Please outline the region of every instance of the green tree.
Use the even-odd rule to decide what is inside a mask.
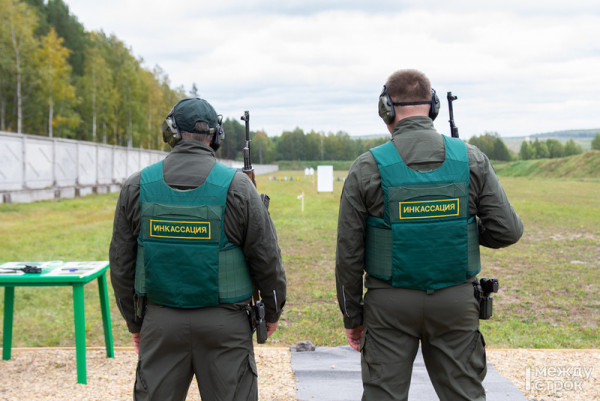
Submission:
[[[493,143],[493,159],[499,161],[511,161],[511,155],[506,145],[502,139],[498,137],[496,137]]]
[[[540,141],[537,137],[534,142],[533,141],[532,146],[535,150],[535,158],[538,159],[549,158],[549,153],[548,148],[545,142],[541,141]]]
[[[575,155],[583,153],[583,150],[581,146],[576,144],[573,139],[569,139],[565,144],[564,151],[564,156],[568,156]]]
[[[356,145],[356,141],[352,140],[349,134],[343,131],[339,131],[335,134],[338,139],[338,146],[339,151],[334,160],[353,160],[357,156]]]
[[[3,69],[9,76],[13,76],[16,117],[16,129],[18,134],[23,132],[24,99],[34,91],[32,83],[34,72],[32,66],[33,62],[32,55],[38,43],[35,37],[34,32],[38,22],[35,12],[30,6],[17,0],[0,0],[0,26],[2,26],[3,56]],[[6,104],[7,94],[2,93],[3,103]],[[5,88],[9,85],[1,85]],[[3,81],[8,78],[3,77]]]
[[[551,158],[558,158],[563,157],[564,153],[564,147],[562,143],[558,140],[554,139],[547,139],[546,141],[546,145],[548,149],[550,159]]]
[[[146,125],[145,111],[145,102],[142,95],[143,87],[141,72],[140,61],[135,58],[121,40],[112,35],[105,40],[105,52],[104,56],[108,63],[113,75],[113,91],[110,104],[112,114],[112,142],[119,145],[127,144],[129,146],[139,145],[141,137],[141,133]]]
[[[371,138],[365,140],[361,139],[356,139],[356,154],[357,156],[377,146],[384,144],[390,140],[389,136],[381,136],[383,137]]]
[[[475,146],[490,158],[492,158],[493,150],[493,143],[494,139],[492,135],[488,133],[483,134],[485,135],[474,136],[469,139],[468,143]]]
[[[600,150],[600,134],[596,134],[592,141],[591,146],[592,149],[595,150]]]
[[[141,67],[142,61],[133,56],[132,50],[128,48],[114,35],[108,36],[101,32],[86,32],[75,16],[71,15],[64,0],[0,0],[0,129],[39,134],[97,140],[101,135],[105,141],[117,144],[127,143],[136,146],[163,147],[159,128],[163,118],[177,101],[185,96],[183,87],[172,89],[166,74],[158,67],[151,71]]]
[[[36,30],[36,34],[41,37],[47,35],[51,27],[55,29],[56,33],[64,40],[64,46],[72,51],[69,56],[69,63],[73,70],[74,76],[81,76],[83,73],[86,47],[89,43],[88,35],[83,26],[75,16],[71,15],[67,4],[62,0],[50,0],[46,1],[40,0],[26,0],[24,1],[36,9],[39,17],[39,24]]]
[[[162,95],[162,109],[159,113],[159,120],[160,124],[156,127],[156,148],[165,150],[169,146],[164,143],[160,134],[160,128],[164,119],[175,104],[181,99],[185,97],[185,94],[182,88],[171,89],[168,76],[161,67],[157,65],[154,67],[153,72],[160,91]],[[225,139],[227,140],[227,134]]]
[[[330,132],[327,136],[324,137],[324,145],[323,143],[324,151],[324,160],[337,160],[340,152],[340,148],[339,137]]]
[[[58,35],[64,39],[64,46],[71,50],[69,57],[69,62],[75,75],[79,76],[83,75],[85,55],[85,49],[89,43],[89,39],[88,35],[85,31],[84,26],[78,21],[77,17],[71,14],[68,5],[62,0],[48,0],[46,7],[46,16],[49,25],[55,29]]]
[[[63,40],[57,35],[53,27],[49,32],[42,40],[41,47],[37,49],[36,54],[37,70],[39,72],[43,98],[47,101],[48,113],[48,136],[53,137],[53,127],[63,125],[67,125],[74,127],[79,122],[76,116],[68,116],[73,102],[75,98],[75,92],[74,88],[71,84],[71,67],[67,60],[70,51],[62,46]],[[61,109],[66,113],[60,114]]]
[[[12,51],[10,43],[10,33],[8,29],[8,22],[5,14],[0,15],[0,130],[4,131],[7,130],[7,118],[6,114],[7,106],[10,100],[12,92],[14,93],[12,76],[12,61],[10,56]],[[0,9],[4,10],[8,10],[9,5],[7,0],[0,0]]]
[[[530,160],[535,158],[535,151],[528,141],[523,141],[521,145],[519,155],[520,159],[525,160]]]
[[[243,125],[237,120],[227,118],[223,123],[223,128],[225,133],[225,137],[223,141],[220,149],[217,154],[219,158],[234,160],[241,160],[243,157],[242,150],[245,144],[245,125]],[[250,132],[250,136],[252,139],[252,132]]]
[[[100,35],[92,33],[92,45],[87,48],[83,75],[79,80],[77,89],[81,99],[80,114],[84,123],[81,138],[86,139],[90,139],[87,133],[91,128],[91,140],[95,142],[97,139],[98,126],[106,127],[110,120],[110,100],[113,87],[112,74],[108,64],[105,59],[101,48],[99,47],[98,42],[102,40]]]
[[[508,161],[512,158],[509,151],[503,140],[499,136],[497,132],[487,132],[480,136],[474,136],[469,139],[468,143],[475,146],[481,150],[488,158],[493,160]]]
[[[269,139],[264,131],[258,131],[254,136],[252,140],[252,158],[255,159],[258,164],[268,164],[272,162],[274,157],[273,152],[273,148],[272,143]]]
[[[304,155],[303,160],[320,160],[321,135],[313,130],[305,135],[304,142]]]
[[[277,144],[277,158],[280,160],[305,160],[305,155],[304,151],[305,147],[305,136],[303,130],[298,127],[293,131],[287,131],[283,132]]]

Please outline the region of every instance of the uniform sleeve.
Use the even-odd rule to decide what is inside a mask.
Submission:
[[[468,145],[471,174],[471,181],[469,189],[470,211],[472,215],[477,215],[479,219],[479,239],[480,245],[491,248],[502,248],[516,243],[521,237],[523,233],[523,225],[520,218],[511,205],[488,158],[478,148]]]
[[[261,298],[265,304],[265,317],[268,322],[274,322],[278,321],[286,300],[286,278],[275,228],[269,214],[252,182],[243,173],[236,173],[228,193],[225,217],[225,232],[229,241],[241,247],[247,261],[252,279],[259,291]]]
[[[128,326],[129,332],[136,333],[141,330],[141,321],[136,322],[134,301],[135,287],[135,270],[137,251],[137,239],[140,228],[139,223],[140,219],[139,198],[139,173],[127,180],[120,193],[115,212],[112,238],[109,253],[111,282],[114,292],[117,305]]]
[[[362,160],[358,159],[353,164],[350,169],[344,185],[341,197],[338,221],[335,274],[336,278],[336,287],[338,303],[343,316],[345,328],[354,328],[363,324],[363,286],[365,242],[365,231],[368,212],[365,202],[365,194],[362,188],[363,175],[361,170]]]

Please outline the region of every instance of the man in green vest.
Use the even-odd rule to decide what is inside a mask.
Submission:
[[[116,208],[110,252],[111,278],[117,304],[132,334],[134,346],[139,355],[134,392],[134,400],[185,400],[192,378],[196,376],[202,400],[258,400],[257,375],[249,316],[251,299],[255,285],[264,303],[268,337],[275,331],[286,299],[286,280],[275,230],[268,212],[252,182],[246,175],[216,161],[215,154],[224,136],[221,118],[207,101],[191,97],[177,103],[163,123],[163,138],[173,149],[165,159],[130,176],[123,185]]]
[[[414,359],[420,344],[427,371],[441,401],[486,400],[482,382],[486,373],[485,342],[479,330],[479,303],[473,293],[480,267],[479,245],[497,249],[516,243],[523,233],[522,222],[510,204],[487,157],[477,148],[466,144],[459,139],[442,136],[434,130],[433,122],[439,111],[439,100],[426,76],[417,70],[399,70],[389,77],[379,98],[379,113],[392,136],[391,141],[359,156],[351,167],[344,185],[340,203],[336,263],[337,295],[349,345],[361,353],[361,366],[364,391],[362,401],[407,400]],[[363,279],[367,291],[363,299]]]

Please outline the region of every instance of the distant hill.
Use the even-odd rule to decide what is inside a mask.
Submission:
[[[596,134],[600,134],[600,128],[597,129],[568,130],[533,134],[528,136],[508,137],[500,137],[511,151],[518,153],[520,150],[522,142],[526,140],[533,141],[538,138],[540,141],[548,139],[556,139],[564,143],[571,139],[573,139],[576,144],[582,146],[583,150],[586,151],[591,149],[591,142]]]
[[[507,162],[494,162],[493,165],[496,172],[501,176],[524,177],[563,178],[588,179],[595,179],[600,180],[600,151],[596,150],[591,150],[581,154],[567,157],[550,159],[540,159],[523,161]]]

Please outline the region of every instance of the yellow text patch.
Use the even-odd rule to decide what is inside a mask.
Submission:
[[[150,237],[187,239],[194,240],[206,240],[211,239],[211,229],[210,222],[194,222],[178,221],[156,220],[150,220]]]
[[[399,202],[399,219],[417,219],[438,218],[458,216],[459,214],[459,199],[444,199],[442,200],[412,201],[413,202]]]

